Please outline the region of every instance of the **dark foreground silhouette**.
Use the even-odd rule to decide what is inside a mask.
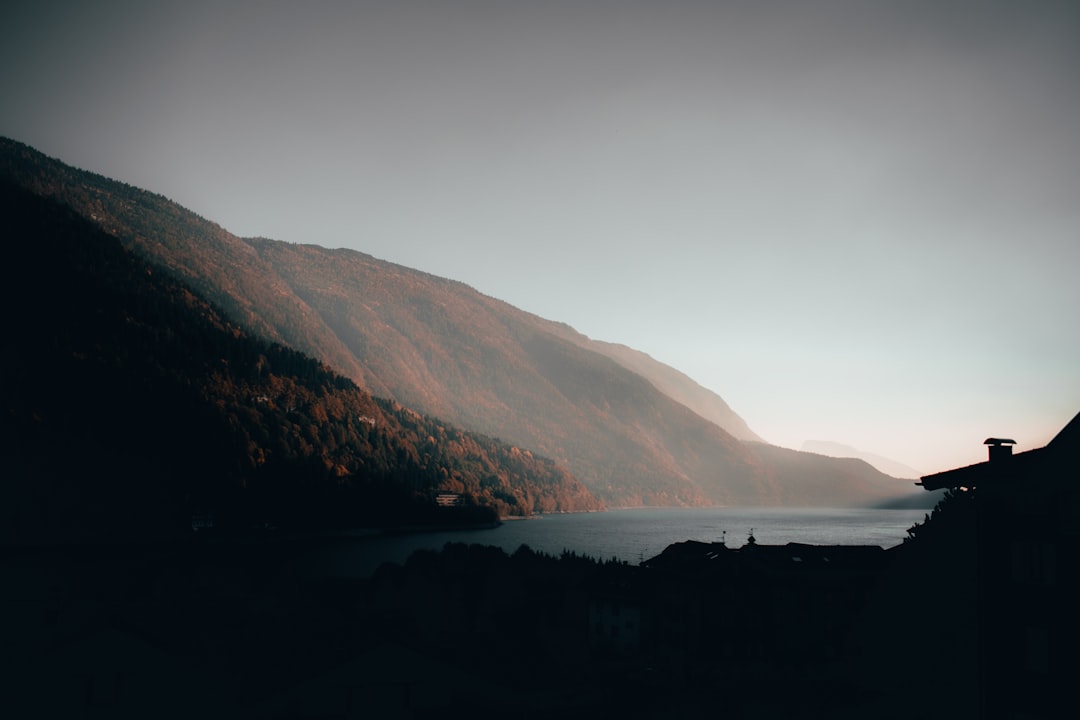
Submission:
[[[924,478],[926,488],[950,488],[934,512],[896,548],[784,545],[681,542],[637,566],[567,554],[554,558],[523,547],[511,555],[491,546],[450,544],[440,552],[417,552],[403,566],[384,564],[370,578],[349,580],[319,575],[318,560],[327,543],[349,540],[321,538],[275,543],[193,538],[184,544],[85,546],[6,552],[3,558],[3,700],[7,717],[206,717],[255,718],[454,717],[497,713],[525,717],[885,717],[1056,717],[1065,697],[1076,639],[1077,500],[1075,452],[1080,421],[1075,420],[1046,448]]]

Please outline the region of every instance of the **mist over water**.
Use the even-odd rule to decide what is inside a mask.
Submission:
[[[659,554],[670,544],[690,540],[713,542],[724,540],[732,549],[744,545],[751,529],[759,545],[781,545],[791,542],[821,545],[875,545],[887,548],[901,543],[909,527],[923,519],[926,509],[830,509],[726,508],[644,508],[592,513],[546,515],[524,520],[508,520],[496,529],[428,533],[359,539],[320,551],[310,570],[319,574],[359,577],[368,576],[384,562],[403,563],[414,551],[424,549],[438,550],[449,542],[498,546],[510,554],[523,544],[537,551],[559,556],[564,550],[605,560],[615,558],[634,564]]]

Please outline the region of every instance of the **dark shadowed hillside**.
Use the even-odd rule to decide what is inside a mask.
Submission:
[[[0,182],[0,214],[4,228],[3,302],[8,311],[0,402],[4,464],[2,537],[7,541],[51,541],[144,534],[153,537],[190,533],[193,514],[213,514],[217,530],[245,530],[255,526],[300,529],[492,520],[499,515],[596,509],[601,505],[565,469],[544,458],[481,435],[467,433],[389,401],[376,399],[326,366],[290,348],[251,337],[186,286],[127,251],[103,230],[53,201]],[[441,511],[433,500],[437,490],[460,495],[462,507]]]
[[[757,438],[722,400],[679,373],[631,349],[590,340],[562,324],[544,320],[454,282],[386,262],[361,253],[261,239],[242,239],[158,196],[55,162],[24,146],[5,140],[0,143],[0,174],[36,193],[56,198],[152,262],[168,268],[207,297],[244,330],[313,355],[371,392],[464,428],[508,441],[561,463],[608,504],[852,504],[872,502],[910,491],[907,483],[895,483],[869,467],[796,453],[782,457],[740,440]],[[803,469],[816,480],[805,483]]]

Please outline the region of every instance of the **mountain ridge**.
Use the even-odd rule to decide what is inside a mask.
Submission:
[[[0,217],[4,218],[7,273],[0,294],[7,308],[18,307],[5,330],[10,345],[0,383],[0,440],[6,469],[0,487],[0,543],[45,544],[113,538],[171,539],[191,533],[193,515],[213,517],[214,528],[244,533],[270,525],[291,531],[495,521],[498,516],[602,509],[602,504],[556,462],[491,438],[462,430],[372,395],[321,363],[286,346],[251,337],[181,281],[121,247],[117,239],[55,201],[0,181]],[[455,508],[439,508],[434,499],[439,491],[454,494]]]
[[[862,450],[845,444],[832,441],[814,440],[806,440],[800,449],[804,452],[819,454],[839,458],[858,458],[865,461],[880,471],[893,477],[908,479],[916,479],[920,477],[920,472],[896,460]]]
[[[720,424],[738,418],[715,393],[707,394],[689,378],[631,349],[590,339],[562,323],[545,320],[454,281],[384,261],[358,251],[258,238],[243,239],[161,197],[63,164],[14,141],[0,142],[0,174],[38,194],[56,197],[118,238],[127,247],[177,273],[252,332],[297,348],[330,365],[369,391],[431,415],[542,453],[563,464],[608,505],[782,504],[805,496],[798,485],[820,488],[807,502],[832,505],[874,502],[904,490],[882,490],[883,475],[869,467],[802,459],[776,464],[776,453],[763,445],[741,441]],[[741,419],[730,428],[750,440],[756,438]]]

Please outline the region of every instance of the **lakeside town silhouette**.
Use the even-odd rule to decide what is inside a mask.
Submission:
[[[1080,513],[1077,480],[1080,414],[1045,447],[1016,454],[1007,438],[987,438],[988,461],[922,477],[925,490],[947,489],[943,501],[895,547],[760,544],[752,533],[740,548],[725,542],[680,542],[637,564],[537,553],[525,546],[512,553],[478,544],[449,544],[440,551],[417,551],[404,564],[385,564],[367,579],[327,578],[295,563],[301,549],[288,543],[216,541],[194,532],[191,543],[89,545],[4,551],[5,705],[9,717],[65,717],[435,718],[499,712],[521,717],[696,717],[720,713],[727,717],[1057,717],[1064,706],[1078,636],[1076,576]]]

